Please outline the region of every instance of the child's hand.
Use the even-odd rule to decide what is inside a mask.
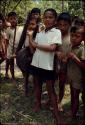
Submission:
[[[65,58],[65,54],[62,52],[58,52],[56,53],[59,60],[63,60]]]
[[[76,59],[77,58],[75,54],[71,52],[71,53],[68,54],[68,59]]]
[[[27,35],[30,36],[34,35],[33,34],[33,30],[29,31],[27,31]]]
[[[36,48],[37,47],[37,43],[33,42],[32,43],[33,48]]]

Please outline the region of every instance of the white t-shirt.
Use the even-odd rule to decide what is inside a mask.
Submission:
[[[54,52],[48,52],[41,50],[40,50],[36,48],[36,50],[33,56],[32,63],[30,64],[36,67],[48,70],[53,70],[54,55]],[[43,31],[41,31],[41,32],[37,34],[35,41],[36,42],[41,45],[45,45],[58,44],[62,44],[62,39],[61,41],[62,37],[61,39],[61,33],[59,29],[53,28],[47,32]]]

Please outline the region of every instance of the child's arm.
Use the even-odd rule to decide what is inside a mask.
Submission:
[[[55,44],[48,45],[44,45],[36,44],[36,48],[37,48],[44,51],[51,52],[52,50],[52,52],[56,50],[57,45]]]
[[[55,51],[57,46],[56,44],[46,45],[41,45],[33,41],[32,37],[32,33],[29,33],[29,40],[30,46],[36,49],[37,47],[39,50],[48,51],[46,52]]]
[[[29,44],[29,47],[32,53],[34,53],[34,52],[36,48],[36,47],[32,45],[33,44],[31,43],[37,44],[33,42],[35,41],[33,41],[33,31],[28,31],[27,34],[29,38],[29,42],[28,40]]]
[[[85,69],[85,63],[82,62],[84,61],[82,61],[73,53],[69,53],[68,58],[69,59],[71,59],[75,61],[81,68]]]

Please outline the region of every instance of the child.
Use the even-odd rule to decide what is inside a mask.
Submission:
[[[34,8],[31,10],[31,14],[33,18],[34,16],[38,21],[39,29],[39,33],[42,29],[43,31],[45,27],[41,21],[41,10],[38,8]]]
[[[82,99],[84,107],[84,112],[83,110],[84,114],[84,119],[85,117],[85,66],[84,67],[82,71],[83,75],[82,90]],[[85,50],[85,33],[84,36],[84,40],[83,42],[84,46],[84,52]],[[85,52],[84,54],[84,59],[82,60],[84,64],[85,64]],[[83,125],[85,124],[85,118],[84,120],[84,124]],[[84,26],[84,31],[85,29],[85,24]]]
[[[2,63],[6,57],[6,43],[7,37],[4,29],[5,21],[5,20],[2,14],[0,12],[0,63]]]
[[[82,88],[82,99],[84,108],[83,113],[84,113],[84,117],[82,118],[85,118],[85,68],[84,68],[82,72],[83,73],[83,77]],[[85,58],[83,61],[85,65]],[[85,119],[84,120],[84,124],[83,125],[85,124]],[[85,47],[85,42],[84,45]],[[84,47],[84,49],[85,49],[85,48]]]
[[[85,52],[84,48],[85,49],[83,44],[82,43],[82,42],[84,39],[85,32],[83,27],[81,26],[79,27],[75,26],[71,28],[70,34],[72,47],[71,46],[71,51],[68,55],[68,65],[67,69],[68,79],[70,83],[71,95],[71,114],[72,118],[76,118],[77,110],[78,112],[79,102],[79,94],[81,89],[82,79],[83,78],[82,73],[82,69],[85,68],[85,66],[83,62],[81,61],[84,60],[85,60]]]
[[[15,79],[14,70],[14,59],[17,46],[22,32],[23,27],[22,29],[22,27],[18,27],[17,24],[17,19],[18,21],[17,16],[18,15],[14,12],[10,12],[8,15],[8,22],[10,22],[11,26],[9,28],[8,27],[6,32],[7,34],[8,40],[7,55],[6,66],[6,70],[5,77],[8,78],[8,70],[10,65],[10,70],[12,77],[13,81]]]
[[[25,23],[23,31],[18,45],[17,50],[17,59],[16,57],[17,64],[21,70],[24,76],[25,82],[25,96],[28,96],[28,81],[29,73],[28,68],[30,65],[33,53],[33,51],[29,44],[29,38],[27,34],[28,32],[33,31],[33,38],[34,40],[38,31],[38,21],[35,17],[31,17],[33,16],[29,13],[27,17],[26,23]],[[23,50],[22,47],[22,46],[24,46]]]
[[[60,30],[61,30],[62,36],[62,44],[59,48],[59,50],[60,51],[56,52],[58,60],[57,68],[58,66],[57,70],[58,69],[59,86],[59,98],[58,103],[59,103],[58,105],[59,111],[63,111],[62,104],[62,98],[63,100],[65,86],[66,80],[67,76],[66,78],[67,72],[67,67],[66,60],[65,60],[67,53],[68,55],[70,44],[70,36],[69,31],[71,23],[71,18],[68,12],[64,12],[60,14],[57,20],[57,25]]]
[[[83,73],[83,81],[82,81],[82,100],[84,105],[84,117],[85,117],[85,68],[83,68],[82,73]],[[85,23],[84,20],[80,18],[77,19],[74,21],[74,25],[78,26],[78,27],[81,26],[81,27],[84,27],[84,30],[85,30]],[[85,47],[85,37],[84,37],[84,41],[82,41],[82,43],[84,46]],[[84,58],[84,60],[82,60],[85,65],[85,58]],[[84,57],[85,57],[85,54],[84,54]],[[84,122],[85,122],[85,119]],[[85,50],[85,48],[84,49]],[[85,36],[85,35],[84,35]]]
[[[59,30],[55,28],[54,28],[56,20],[56,11],[53,9],[48,9],[44,11],[43,21],[46,28],[45,30],[40,32],[41,33],[38,33],[36,37],[35,42],[33,42],[32,37],[32,33],[29,33],[29,42],[32,47],[35,48],[35,52],[34,52],[32,61],[30,69],[30,74],[31,72],[34,76],[35,82],[34,88],[35,92],[36,102],[34,110],[37,111],[38,111],[41,106],[41,87],[40,83],[41,85],[41,80],[45,81],[46,83],[46,85],[50,101],[53,107],[54,115],[55,115],[55,119],[58,123],[59,125],[62,121],[61,122],[60,117],[58,113],[57,101],[56,100],[56,95],[54,87],[54,82],[55,78],[53,66],[54,58],[54,53],[56,49],[61,43],[61,34],[60,30]]]
[[[33,8],[31,11],[32,18],[33,17],[37,18],[35,19],[40,19],[41,14],[41,10],[38,8]]]
[[[73,20],[72,25],[72,26],[76,26],[74,25],[79,26],[83,26],[84,24],[84,20],[78,17],[77,18]]]
[[[5,59],[6,58],[6,43],[7,43],[7,37],[4,29],[5,20],[2,14],[0,13],[0,65]],[[0,73],[1,73],[1,66],[0,66]],[[1,81],[1,76],[0,76],[0,81]],[[0,74],[1,75],[1,74]]]

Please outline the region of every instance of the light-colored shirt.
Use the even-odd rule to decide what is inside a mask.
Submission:
[[[69,53],[67,52],[70,52],[70,43],[71,45],[70,40],[70,34],[69,33],[64,37],[62,39],[62,45],[60,46],[60,50],[64,52],[65,55]]]
[[[13,47],[14,34],[15,30],[16,29],[8,28],[6,32],[7,33],[7,37],[9,41],[9,46]],[[14,45],[15,49],[18,45],[21,35],[23,28],[22,26],[17,26],[16,31],[15,41]]]
[[[61,54],[64,54],[64,58],[62,60],[58,58],[57,59],[56,68],[57,66],[56,71],[57,72],[61,72],[66,73],[67,69],[67,65],[65,61],[63,60],[66,60],[67,56],[67,55],[70,51],[71,47],[70,38],[70,34],[69,33],[67,34],[63,37],[62,38],[62,45],[59,46],[59,51],[63,53]]]
[[[33,56],[32,62],[31,65],[33,65],[33,66],[48,70],[53,70],[54,55],[54,52],[48,52],[43,50],[39,50],[37,47],[36,50]],[[61,34],[60,30],[56,29],[57,28],[53,28],[47,32],[43,31],[41,31],[41,32],[37,34],[35,41],[36,42],[41,45],[45,45],[58,44],[62,44],[61,35]]]
[[[23,28],[22,26],[17,26],[16,31],[16,33],[14,45],[14,51],[13,49],[13,45],[14,35],[15,29],[9,28],[6,30],[7,38],[9,41],[9,43],[7,49],[7,58],[11,58],[16,51],[16,49],[18,45],[22,32]]]

